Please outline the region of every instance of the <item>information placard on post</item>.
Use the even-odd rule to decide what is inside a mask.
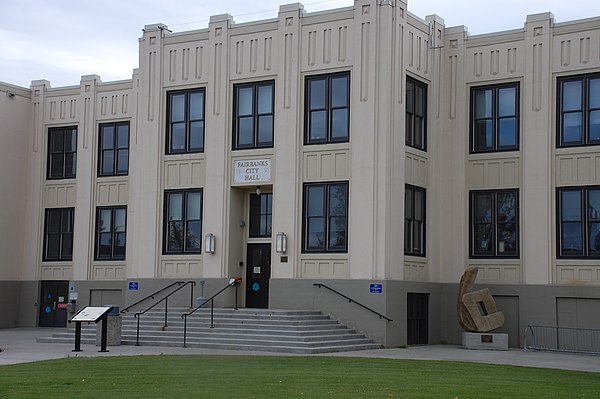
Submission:
[[[92,322],[97,324],[100,321],[102,321],[101,349],[100,352],[109,352],[106,350],[107,338],[107,315],[113,308],[113,306],[109,306],[93,307],[89,306],[84,308],[72,317],[68,323],[75,322],[76,324],[75,341],[75,347],[73,351],[76,352],[81,351],[81,322]]]

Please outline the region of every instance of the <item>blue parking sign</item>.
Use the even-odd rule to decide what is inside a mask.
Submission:
[[[370,286],[369,292],[372,294],[382,294],[383,290],[383,285],[380,283],[371,283]]]

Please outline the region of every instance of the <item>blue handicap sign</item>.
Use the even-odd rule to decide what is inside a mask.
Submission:
[[[254,292],[258,292],[260,289],[260,284],[258,282],[254,282],[252,285],[252,289]]]
[[[383,290],[383,285],[380,283],[371,283],[370,285],[369,292],[373,294],[382,294]]]
[[[139,282],[135,281],[130,281],[128,287],[129,290],[139,290]]]

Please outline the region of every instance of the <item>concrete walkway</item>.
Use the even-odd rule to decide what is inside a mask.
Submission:
[[[501,351],[466,350],[454,345],[433,345],[406,348],[384,349],[314,355],[307,356],[339,356],[402,359],[458,361],[561,369],[596,372],[600,372],[600,355],[542,352],[526,352],[516,349]],[[218,355],[253,355],[276,356],[299,356],[288,354],[280,354],[268,352],[256,352],[174,347],[133,346],[124,346],[108,347],[109,353],[98,353],[99,348],[93,345],[82,345],[82,352],[71,352],[75,344],[48,344],[36,343],[36,338],[50,336],[57,329],[45,328],[32,328],[30,329],[0,329],[0,365],[5,365],[78,356],[126,356],[172,354],[180,355],[191,354]]]

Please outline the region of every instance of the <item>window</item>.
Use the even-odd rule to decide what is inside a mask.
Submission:
[[[202,190],[177,190],[177,191],[165,191],[165,214],[164,237],[164,245],[163,250],[165,254],[201,253],[201,242],[202,208],[203,194]]]
[[[519,257],[518,216],[518,190],[513,189],[509,190],[471,191],[470,196],[470,254],[472,258],[510,257],[515,258]]]
[[[250,210],[249,237],[271,237],[272,231],[272,194],[269,193],[259,195],[255,194],[250,194]]]
[[[172,92],[167,93],[168,121],[167,131],[168,130],[167,154],[185,153],[204,152],[205,112],[205,93],[204,89],[191,90]]]
[[[341,73],[337,74],[308,77],[306,83],[305,144],[329,143],[334,142],[347,142],[349,139],[349,109],[350,105],[349,88],[350,77],[349,73]]]
[[[559,132],[558,135],[558,146],[561,147],[585,145],[596,145],[600,144],[600,74],[563,78],[558,80],[558,119],[557,124]]]
[[[404,239],[404,251],[405,255],[421,256],[425,256],[425,243],[424,239],[425,215],[425,189],[407,185],[405,189]]]
[[[99,153],[98,176],[106,176],[127,175],[129,162],[129,122],[122,122],[120,123],[101,124],[99,135]]]
[[[63,127],[59,128],[53,128],[49,129],[47,179],[56,179],[75,178],[76,174],[77,131],[77,127]]]
[[[233,149],[272,147],[273,143],[274,115],[274,81],[268,82],[234,85],[234,106],[235,110],[234,123],[234,132]]]
[[[73,241],[74,208],[58,208],[56,209],[46,209],[45,214],[44,241],[43,261],[67,261],[72,259]]]
[[[126,207],[97,207],[96,232],[96,260],[125,260],[126,233]]]
[[[304,227],[303,252],[347,252],[347,246],[348,224],[347,220],[348,206],[348,183],[309,184],[304,184]]]
[[[426,121],[427,99],[427,85],[413,79],[407,77],[406,82],[406,110],[405,133],[405,142],[407,146],[412,147],[426,151]]]
[[[578,188],[566,188],[557,190],[558,227],[558,256],[562,258],[580,258],[584,257],[595,258],[600,258],[600,187],[596,186],[594,187]]]
[[[519,83],[513,83],[500,85],[483,87],[476,87],[471,89],[471,153],[498,151],[518,150],[519,130],[519,118],[518,114],[519,104]]]

